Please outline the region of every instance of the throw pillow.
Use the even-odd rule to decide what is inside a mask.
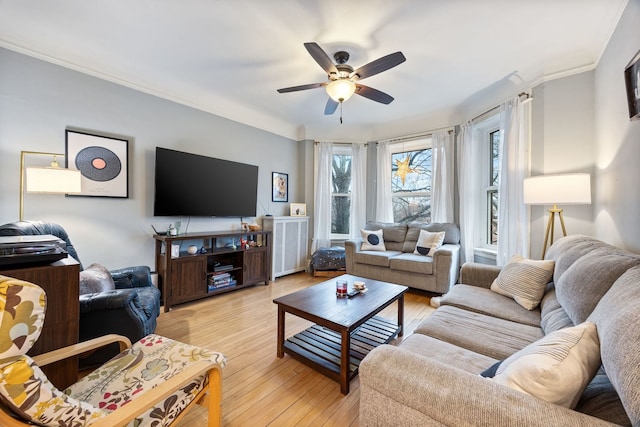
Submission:
[[[363,239],[360,250],[380,251],[386,251],[383,236],[383,229],[373,231],[361,229],[362,240]]]
[[[577,404],[585,388],[593,378],[601,364],[599,340],[595,323],[585,322],[577,326],[561,329],[553,332],[505,359],[498,368],[492,380],[499,384],[524,392],[551,403],[573,409]]]
[[[102,265],[94,263],[80,273],[80,287],[79,294],[81,295],[101,292],[115,289],[115,284],[109,271]]]
[[[431,254],[442,245],[445,237],[445,232],[431,232],[424,230],[420,230],[419,238],[416,244],[416,247],[413,253],[420,255],[427,255]]]
[[[555,262],[551,260],[542,260],[542,261],[526,259],[518,255],[514,255],[508,264],[503,267],[498,276],[491,285],[490,289],[499,294],[512,298],[520,305],[529,310],[535,309],[539,304],[543,296],[547,284],[552,278]]]

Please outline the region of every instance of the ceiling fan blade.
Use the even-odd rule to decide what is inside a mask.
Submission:
[[[319,65],[329,74],[333,73],[337,75],[338,71],[335,65],[331,59],[321,47],[317,43],[313,42],[308,42],[303,44],[308,52]]]
[[[394,99],[393,97],[383,92],[373,88],[359,84],[356,84],[356,89],[355,93],[362,96],[374,101],[385,104],[390,104]]]
[[[279,89],[276,91],[279,93],[284,93],[298,91],[312,89],[322,87],[328,85],[326,84],[328,83],[324,82],[322,83],[318,83],[302,85],[298,86],[290,87]]]
[[[380,58],[362,66],[351,73],[351,77],[356,77],[360,80],[382,72],[394,67],[406,61],[406,59],[402,52],[396,52]]]
[[[335,101],[331,98],[329,96],[326,106],[325,105],[324,115],[329,115],[333,114],[336,110],[339,104],[339,103]]]

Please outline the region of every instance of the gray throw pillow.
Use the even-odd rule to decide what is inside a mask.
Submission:
[[[80,273],[80,287],[79,291],[80,295],[102,292],[115,289],[115,284],[109,271],[102,265],[94,263]]]

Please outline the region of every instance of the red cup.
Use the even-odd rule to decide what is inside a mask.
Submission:
[[[348,285],[346,280],[337,280],[336,283],[336,294],[339,296],[346,296],[347,292],[347,285]]]

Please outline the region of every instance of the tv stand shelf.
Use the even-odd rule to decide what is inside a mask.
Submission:
[[[271,231],[223,231],[221,232],[204,232],[184,233],[176,236],[162,235],[154,235],[155,243],[155,261],[159,287],[163,296],[164,311],[168,312],[173,305],[184,303],[255,285],[259,283],[269,284],[271,261]],[[198,252],[190,255],[185,248],[196,244]],[[256,243],[247,247],[241,245],[242,240]]]

